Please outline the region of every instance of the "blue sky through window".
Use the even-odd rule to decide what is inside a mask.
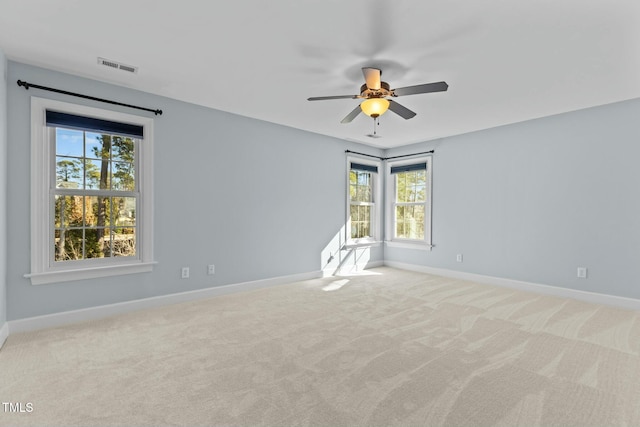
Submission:
[[[56,154],[60,156],[83,157],[83,132],[81,131],[61,128],[56,128]]]

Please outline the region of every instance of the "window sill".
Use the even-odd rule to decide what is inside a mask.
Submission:
[[[379,246],[383,243],[379,241],[370,240],[370,241],[349,242],[345,245],[345,249],[351,249],[365,247],[377,247]]]
[[[385,241],[385,245],[392,248],[411,249],[418,250],[431,251],[434,246],[425,242],[417,241]]]
[[[68,270],[54,270],[46,272],[25,274],[24,277],[31,280],[32,285],[37,285],[62,282],[90,279],[140,273],[149,272],[153,271],[153,266],[158,262],[136,262],[138,263],[112,265],[108,266],[91,267]]]

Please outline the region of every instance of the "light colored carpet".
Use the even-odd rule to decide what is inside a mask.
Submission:
[[[327,425],[538,426],[621,426],[640,425],[640,313],[389,268],[377,268],[368,275],[313,280],[128,314],[93,322],[10,336],[0,354],[0,402],[32,402],[32,413],[0,413],[0,425],[154,425],[197,425],[252,426]]]

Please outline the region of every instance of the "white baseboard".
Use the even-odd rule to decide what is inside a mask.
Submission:
[[[559,287],[490,276],[445,269],[404,263],[392,261],[385,261],[383,265],[395,268],[419,272],[452,278],[471,281],[479,283],[504,287],[540,294],[569,298],[587,302],[634,310],[640,310],[640,300],[636,299]]]
[[[5,342],[9,335],[9,327],[8,323],[5,322],[0,329],[0,349],[2,348]]]
[[[196,300],[285,284],[322,277],[322,271],[310,272],[278,277],[208,288],[130,301],[64,312],[9,321],[6,335],[11,334],[61,326],[69,324],[108,317],[124,313]]]

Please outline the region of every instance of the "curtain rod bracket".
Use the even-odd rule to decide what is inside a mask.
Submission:
[[[26,81],[17,80],[17,85],[26,89],[24,90],[29,90],[30,87],[53,92],[82,98],[105,103],[122,106],[135,109],[152,112],[156,115],[162,115],[163,111],[160,109],[152,109],[118,102],[105,99],[62,90],[39,85],[26,82]]]

